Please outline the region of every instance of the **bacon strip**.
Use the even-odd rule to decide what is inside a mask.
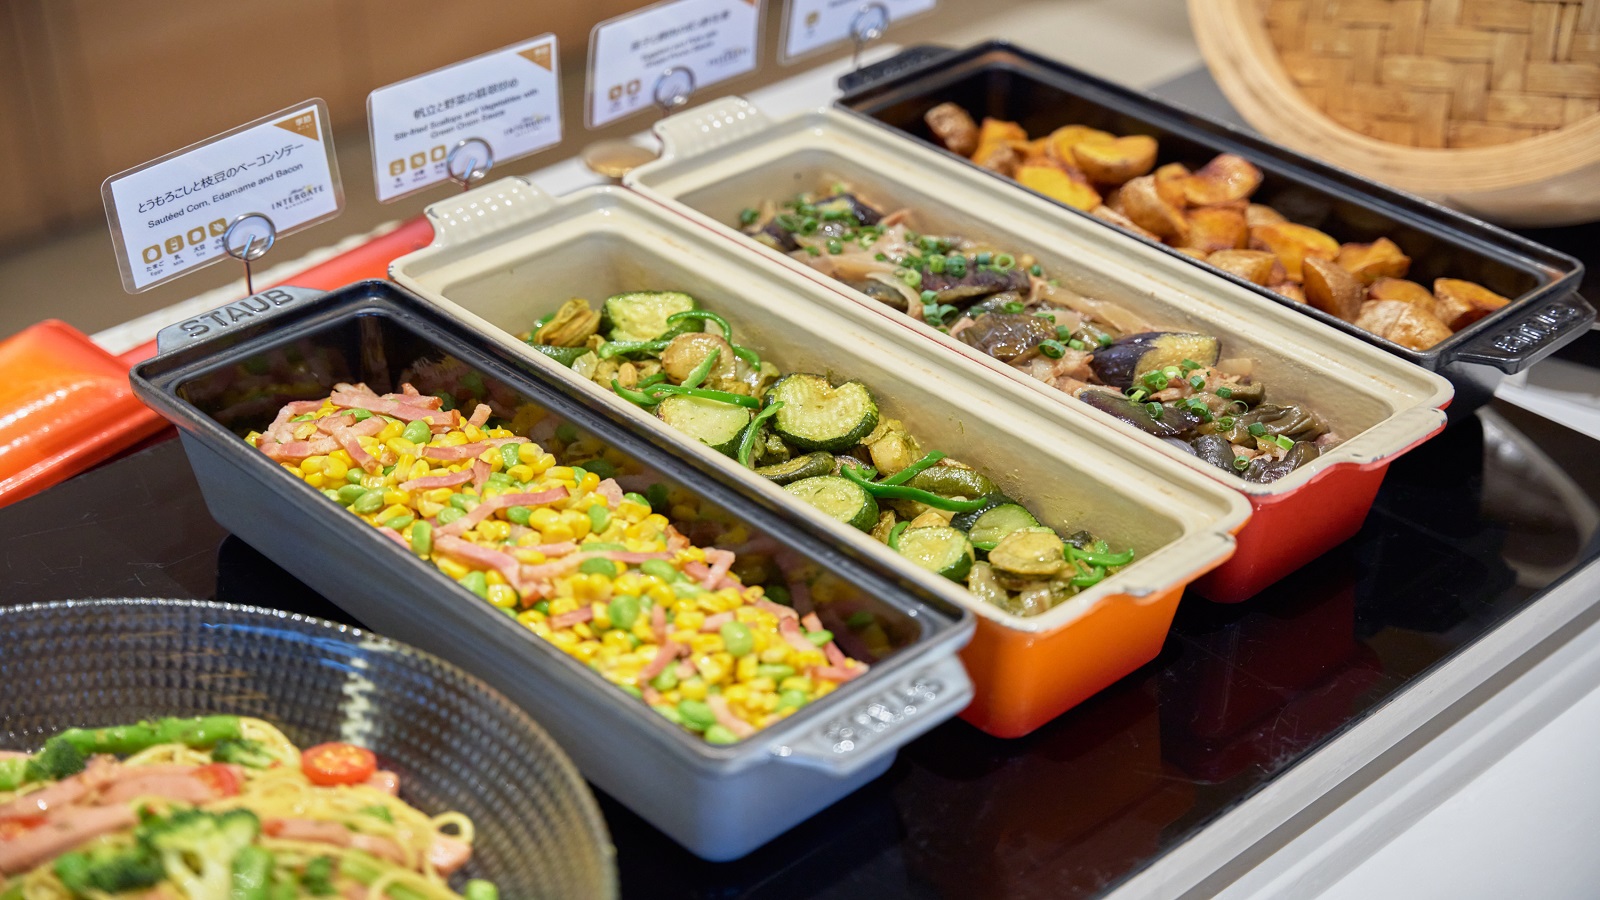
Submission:
[[[594,492],[606,499],[608,508],[615,509],[624,498],[624,493],[618,483],[612,478],[608,478],[601,481],[596,488]]]
[[[779,628],[780,634],[791,647],[800,652],[807,652],[819,649],[814,645],[801,632],[798,620],[794,618],[780,617],[779,622]]]
[[[664,644],[666,640],[666,625],[665,608],[661,603],[654,603],[651,610],[651,627],[657,644]]]
[[[484,486],[492,470],[489,464],[480,459],[474,459],[470,469],[474,490],[482,497]]]
[[[753,602],[753,606],[767,611],[781,618],[797,618],[798,614],[794,609],[772,601],[764,597]]]
[[[0,843],[0,875],[16,875],[30,870],[42,863],[77,848],[102,835],[134,827],[138,820],[130,804],[100,807],[71,807],[63,809],[51,816],[45,824]]]
[[[866,674],[869,668],[867,664],[858,662],[855,666],[847,667],[834,666],[826,667],[812,667],[811,672],[812,677],[825,679],[841,683],[847,682]]]
[[[423,458],[451,461],[458,461],[473,458],[488,450],[507,444],[517,444],[529,442],[525,437],[511,437],[509,438],[493,438],[482,441],[454,446],[429,446],[423,449],[422,454]]]
[[[660,646],[649,664],[640,672],[639,679],[643,681],[649,681],[666,669],[668,665],[682,653],[687,648],[669,639]]]
[[[849,660],[849,659],[837,645],[834,641],[829,641],[823,648],[826,658],[831,665],[840,668],[844,668]]]
[[[725,578],[736,559],[735,553],[719,548],[708,548],[705,552],[706,560],[711,563],[711,568],[701,583],[702,587],[708,590],[719,589],[729,585],[730,579]]]
[[[351,429],[346,429],[338,433],[335,439],[338,443],[362,469],[370,474],[375,474],[382,468],[377,459],[360,446],[357,436],[351,433]]]
[[[550,627],[554,629],[564,628],[592,620],[594,616],[593,606],[585,605],[570,612],[551,617],[549,621]]]
[[[482,427],[487,421],[491,414],[491,410],[489,406],[479,403],[475,408],[468,420],[469,424],[478,427]]]
[[[473,474],[469,469],[458,472],[434,476],[427,476],[407,481],[400,484],[400,488],[407,491],[426,490],[457,486],[472,480]]]
[[[808,631],[819,631],[824,630],[822,623],[815,612],[809,612],[800,618],[800,624]]]
[[[534,493],[501,494],[481,502],[465,515],[440,529],[440,534],[452,535],[461,533],[475,526],[498,510],[514,506],[538,506],[556,502],[569,495],[565,487],[557,487],[546,491]]]
[[[478,567],[499,571],[509,584],[516,585],[522,580],[519,561],[509,554],[495,550],[449,535],[439,535],[434,542],[435,552],[442,553],[459,561],[473,564]]]
[[[746,738],[755,733],[754,727],[733,714],[724,697],[718,694],[712,694],[707,697],[706,703],[712,710],[717,722],[732,731],[737,737]]]
[[[707,617],[699,630],[704,633],[714,633],[720,630],[723,625],[734,620],[734,613],[730,611],[726,611]]]
[[[441,424],[449,418],[441,411],[422,407],[406,402],[381,398],[374,395],[349,392],[334,392],[331,396],[333,403],[338,407],[350,409],[365,409],[371,412],[410,422],[420,420],[433,424]]]
[[[354,414],[345,414],[325,417],[316,421],[317,430],[325,434],[334,434],[341,429],[350,427],[356,424]]]
[[[327,454],[338,448],[340,443],[331,438],[320,438],[315,441],[293,441],[282,443],[275,443],[263,437],[259,449],[276,462],[299,462],[310,456]]]

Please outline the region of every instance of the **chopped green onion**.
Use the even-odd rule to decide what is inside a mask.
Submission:
[[[936,291],[930,290],[923,290],[919,296],[924,304],[937,304],[938,295]]]
[[[1224,386],[1225,387],[1220,387],[1215,390],[1216,395],[1225,399],[1231,398],[1233,392],[1231,388]]]
[[[1247,458],[1242,456],[1237,456],[1233,461],[1233,468],[1238,471],[1243,471],[1249,467],[1251,461]]]
[[[1059,325],[1056,328],[1056,340],[1066,341],[1071,339],[1072,331],[1067,326]]]
[[[989,252],[985,251],[977,254],[974,258],[974,263],[979,266],[990,265],[993,255]]]
[[[911,288],[916,289],[920,287],[922,278],[920,272],[914,269],[908,268],[903,268],[896,272],[896,277],[905,284]]]
[[[946,263],[945,257],[941,255],[932,255],[927,260],[928,267],[931,273],[936,274],[941,274],[945,273]]]
[[[1075,338],[1069,340],[1067,344],[1071,349],[1082,352],[1086,349],[1086,345],[1081,341]]]
[[[1202,390],[1205,386],[1206,382],[1202,375],[1194,375],[1189,380],[1190,386],[1195,390]]]
[[[752,224],[758,219],[759,215],[758,211],[753,208],[746,208],[740,212],[739,217],[741,224],[748,226]]]
[[[1259,422],[1249,424],[1248,429],[1249,434],[1256,437],[1260,437],[1266,434],[1267,430],[1266,426]]]
[[[1129,398],[1136,403],[1142,402],[1149,396],[1148,392],[1141,389],[1134,389],[1129,394]]]
[[[1035,277],[1041,277],[1043,273],[1042,267],[1038,264],[1033,264],[1029,269],[1030,274]]]
[[[1053,324],[1056,320],[1055,314],[1044,311],[1035,311],[1034,316],[1050,322]]]
[[[1007,314],[1018,314],[1022,312],[1024,308],[1024,304],[1017,301],[1011,301],[1002,305],[1001,311]]]
[[[1041,342],[1038,346],[1039,351],[1048,358],[1055,359],[1059,359],[1064,355],[1065,349],[1064,345],[1060,342],[1055,340],[1046,340]]]
[[[840,255],[843,251],[843,247],[841,241],[835,238],[830,238],[827,242],[827,250],[832,255]]]
[[[1284,450],[1291,450],[1296,442],[1284,435],[1278,435],[1271,438],[1275,443]]]
[[[1153,392],[1162,390],[1167,388],[1170,378],[1163,372],[1158,370],[1154,370],[1142,376],[1141,381],[1144,386]]]
[[[1224,416],[1216,420],[1218,425],[1223,430],[1229,430],[1235,425],[1235,418],[1231,416]]]
[[[1161,418],[1163,415],[1164,408],[1160,402],[1151,401],[1145,404],[1145,411],[1153,418]]]
[[[1113,340],[1109,334],[1101,333],[1098,338],[1098,342],[1101,347],[1109,347],[1113,342]]]
[[[1180,363],[1181,368],[1186,372],[1190,372],[1196,369],[1203,367],[1202,364],[1194,360],[1185,358]]]
[[[808,255],[813,256],[821,256],[821,251],[815,246],[809,245],[804,248]]]
[[[1001,271],[1007,271],[1011,269],[1015,266],[1015,260],[1013,256],[1007,253],[1001,253],[994,257],[992,266]]]

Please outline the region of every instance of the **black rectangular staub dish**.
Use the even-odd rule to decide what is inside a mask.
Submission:
[[[208,508],[218,522],[366,625],[456,663],[482,678],[529,711],[570,754],[587,777],[691,850],[707,858],[729,859],[751,850],[885,771],[901,745],[960,711],[971,698],[971,685],[955,654],[972,636],[973,616],[912,584],[850,546],[834,546],[825,533],[777,508],[755,490],[722,483],[709,465],[662,451],[609,407],[587,405],[579,390],[541,368],[521,362],[387,281],[369,281],[327,293],[278,287],[162,331],[159,356],[135,367],[131,380],[140,398],[176,424]],[[326,397],[341,382],[363,382],[378,392],[396,391],[406,382],[459,408],[488,404],[495,417],[567,463],[605,461],[626,490],[664,489],[674,525],[700,545],[737,549],[747,582],[806,589],[824,623],[841,598],[882,628],[883,647],[845,646],[844,651],[874,664],[863,676],[737,744],[715,747],[682,730],[350,513],[245,441],[243,435],[268,425],[285,402]]]
[[[923,122],[926,111],[943,102],[956,102],[974,116],[1017,121],[1032,135],[1046,134],[1065,124],[1081,124],[1118,134],[1147,134],[1160,141],[1158,165],[1177,161],[1196,169],[1222,151],[1245,157],[1266,176],[1253,201],[1277,207],[1295,222],[1316,227],[1342,242],[1367,242],[1386,235],[1413,258],[1410,278],[1427,284],[1439,276],[1477,281],[1513,302],[1425,351],[1413,351],[1162,245],[1166,252],[1447,377],[1456,387],[1453,416],[1486,403],[1501,376],[1522,370],[1579,336],[1595,319],[1595,310],[1576,292],[1584,269],[1579,261],[1499,228],[1299,154],[1237,128],[1091,76],[1062,63],[998,40],[958,50],[918,47],[848,77],[839,107],[948,154]],[[1027,190],[995,173],[1018,190]]]

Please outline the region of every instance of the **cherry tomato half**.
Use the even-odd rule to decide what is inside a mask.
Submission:
[[[375,773],[377,764],[376,758],[372,752],[364,748],[342,742],[331,742],[312,747],[302,753],[301,762],[303,772],[312,783],[321,786],[357,784],[365,781]]]
[[[206,784],[217,797],[230,797],[238,795],[241,789],[240,779],[234,767],[226,764],[215,763],[198,767],[193,774]]]

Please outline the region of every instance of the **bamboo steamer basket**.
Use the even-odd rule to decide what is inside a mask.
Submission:
[[[1600,0],[1188,0],[1196,41],[1222,90],[1247,121],[1271,140],[1483,218],[1514,226],[1564,225],[1600,219]]]

